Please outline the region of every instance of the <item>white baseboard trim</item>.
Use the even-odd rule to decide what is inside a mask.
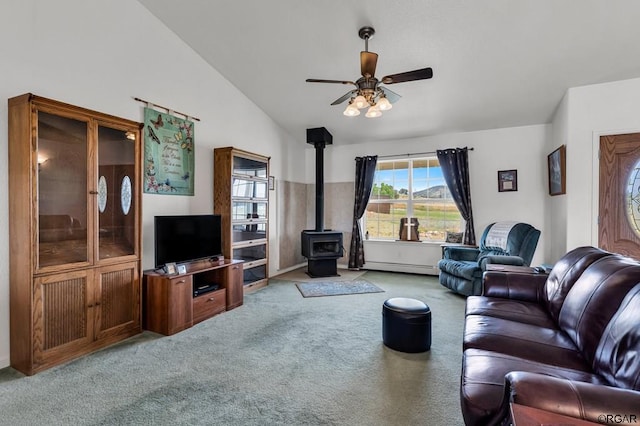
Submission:
[[[410,273],[429,275],[438,275],[439,271],[437,267],[432,265],[414,265],[397,263],[381,262],[366,262],[362,269],[373,270]]]

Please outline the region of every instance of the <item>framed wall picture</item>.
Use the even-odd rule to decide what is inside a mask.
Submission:
[[[549,193],[551,196],[565,194],[566,192],[566,146],[564,144],[548,155]]]
[[[498,172],[498,191],[500,192],[517,191],[517,170],[503,170]]]

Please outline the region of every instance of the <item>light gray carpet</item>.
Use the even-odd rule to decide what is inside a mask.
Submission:
[[[326,296],[349,295],[369,293],[384,292],[384,290],[365,280],[361,279],[357,279],[350,281],[316,281],[312,282],[296,283],[296,285],[303,297],[321,297]]]
[[[385,289],[386,293],[372,293],[346,297],[302,298],[293,282],[272,279],[268,287],[246,296],[244,306],[220,315],[173,336],[167,337],[147,332],[107,349],[27,378],[9,368],[0,371],[0,425],[11,425],[302,425],[463,425],[459,404],[459,383],[464,300],[439,285],[434,277],[368,271],[363,278]],[[425,301],[432,309],[433,339],[431,351],[419,354],[405,354],[386,348],[381,341],[381,313],[383,300],[391,297],[411,297]]]

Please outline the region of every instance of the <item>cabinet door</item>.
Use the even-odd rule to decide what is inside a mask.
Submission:
[[[93,339],[93,302],[90,292],[89,284],[91,271],[86,270],[62,274],[44,276],[35,278],[33,319],[34,365],[36,370],[50,362],[70,356],[77,352],[81,352],[85,346],[91,343]]]
[[[266,179],[268,172],[268,166],[267,162],[256,159],[252,159],[248,158],[238,155],[233,155],[233,163],[232,174]]]
[[[226,276],[225,279],[226,283],[227,310],[230,310],[243,304],[243,265],[241,264],[234,264],[226,268],[225,271]]]
[[[55,271],[57,266],[76,263],[88,263],[90,259],[90,241],[91,235],[88,231],[91,221],[87,211],[88,195],[88,138],[89,126],[88,122],[61,116],[38,110],[37,153],[37,195],[38,238],[37,267],[40,271]]]
[[[96,184],[97,192],[98,224],[98,258],[102,260],[138,254],[136,220],[138,207],[137,202],[137,186],[135,169],[136,153],[136,133],[129,130],[112,128],[101,123],[98,127],[98,175]]]
[[[176,333],[192,326],[193,324],[193,284],[192,275],[174,278],[169,280],[167,311],[168,320],[167,325],[167,334],[170,335]]]
[[[121,264],[104,267],[97,270],[97,282],[95,298],[96,315],[95,319],[96,331],[96,340],[140,330],[140,287],[137,263],[132,261],[131,263]]]

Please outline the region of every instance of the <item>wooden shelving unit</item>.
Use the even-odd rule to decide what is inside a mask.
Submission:
[[[267,285],[268,279],[269,181],[269,158],[264,156],[236,149],[232,147],[214,149],[214,214],[221,214],[223,234],[223,254],[225,258],[244,260],[243,280],[244,290],[252,290]]]

